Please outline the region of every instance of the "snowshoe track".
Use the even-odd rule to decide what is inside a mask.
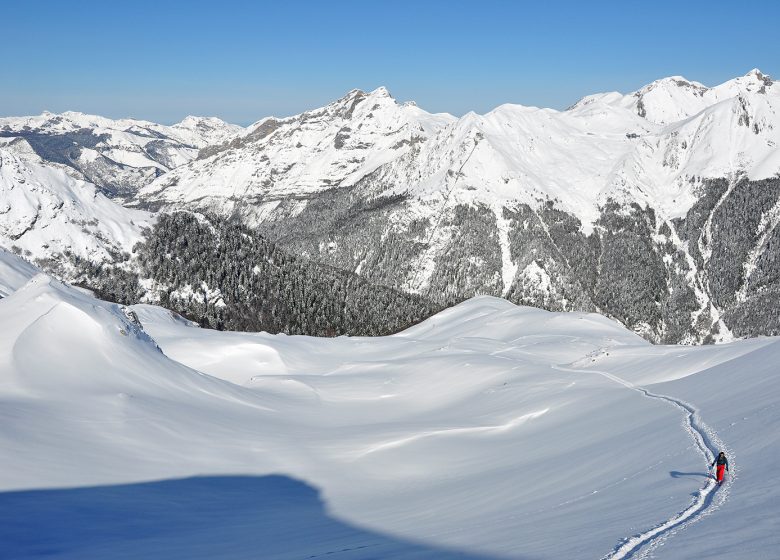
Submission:
[[[668,538],[704,516],[716,510],[727,498],[732,478],[728,477],[718,493],[717,481],[709,477],[705,486],[695,493],[692,503],[685,509],[672,517],[647,530],[624,539],[609,553],[601,560],[622,560],[632,558],[637,559],[645,557]],[[612,374],[601,370],[568,368],[556,366],[557,370],[580,373],[588,372],[598,374],[628,388],[641,393],[646,397],[663,401],[681,410],[685,416],[684,426],[709,465],[719,450],[727,450],[722,442],[711,428],[701,421],[698,410],[691,404],[667,395],[656,394]]]

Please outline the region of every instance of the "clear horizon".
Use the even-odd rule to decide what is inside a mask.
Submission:
[[[69,110],[115,118],[129,117],[170,124],[190,115],[215,116],[244,126],[269,115],[287,116],[322,106],[357,88],[368,91],[384,85],[398,101],[414,101],[426,111],[461,115],[471,110],[482,114],[506,102],[563,109],[586,95],[609,91],[629,92],[662,77],[680,75],[711,87],[757,68],[770,76],[780,74],[780,45],[772,39],[776,22],[780,20],[780,4],[749,1],[740,6],[742,18],[735,24],[733,4],[724,2],[654,3],[651,10],[619,2],[601,2],[595,7],[560,1],[543,6],[522,2],[429,2],[419,6],[407,0],[385,5],[345,1],[331,4],[303,1],[282,5],[228,0],[217,5],[202,1],[155,3],[145,0],[128,4],[103,4],[90,0],[73,5],[43,0],[5,5],[0,30],[10,47],[0,94],[0,113],[4,116],[38,115],[45,110],[60,113]]]

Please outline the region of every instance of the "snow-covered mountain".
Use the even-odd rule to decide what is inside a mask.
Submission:
[[[133,245],[141,239],[141,229],[152,224],[153,216],[147,212],[126,208],[107,198],[92,184],[75,178],[60,168],[49,165],[32,150],[25,140],[0,138],[0,247],[23,254],[32,260],[44,262],[52,269],[68,270],[70,256],[94,262],[113,262],[132,249]]]
[[[285,119],[263,119],[230,142],[201,151],[201,157],[160,177],[139,191],[138,202],[156,208],[189,208],[241,216],[292,251],[361,274],[375,282],[434,297],[457,299],[480,293],[501,295],[513,301],[555,309],[601,310],[655,341],[692,342],[780,332],[780,324],[764,311],[779,292],[775,237],[780,196],[780,86],[757,70],[711,89],[678,77],[660,80],[626,96],[615,93],[589,96],[564,112],[505,104],[485,115],[429,115],[415,106],[398,104],[383,87],[368,94],[356,91],[323,108]]]
[[[14,240],[48,204],[36,201],[43,189],[61,185],[92,184],[108,195],[121,195],[127,206],[154,210],[197,210],[238,217],[289,252],[364,276],[367,280],[446,304],[482,293],[553,310],[600,311],[653,341],[695,343],[779,333],[780,239],[780,85],[756,70],[712,88],[677,77],[659,80],[631,94],[606,93],[586,97],[564,112],[505,104],[484,115],[429,114],[411,103],[398,104],[384,87],[368,93],[356,90],[324,107],[288,118],[265,118],[244,130],[215,119],[189,117],[173,127],[132,120],[117,121],[75,113],[0,119],[0,149],[9,163],[14,157],[24,182],[4,174],[1,225],[6,231],[3,247],[17,245],[38,260],[67,251],[101,262],[117,248],[127,253],[147,218],[136,218],[100,197],[98,213],[126,226],[101,228],[98,236],[87,227],[78,235],[79,224],[104,221],[83,205],[70,210],[68,240],[62,242],[55,227],[27,236],[26,246]],[[25,194],[27,179],[42,187]]]
[[[167,174],[143,189],[142,200],[186,204],[196,199],[210,208],[230,212],[238,206],[246,208],[246,212],[264,215],[283,199],[297,200],[311,196],[333,187],[353,184],[383,165],[408,152],[438,130],[456,119],[449,114],[430,115],[413,104],[398,104],[383,87],[369,93],[355,90],[327,106],[292,117],[280,119],[271,117],[260,120],[229,142],[205,149],[197,160],[173,173]]]
[[[669,124],[689,118],[718,103],[748,94],[759,94],[778,95],[780,88],[771,78],[757,69],[753,69],[745,75],[728,81],[715,87],[708,87],[700,83],[688,80],[681,76],[674,76],[657,80],[632,93],[625,95],[615,92],[597,94],[585,97],[571,108],[577,108],[594,103],[625,108],[654,123]]]
[[[218,143],[241,131],[241,127],[226,123],[216,118],[188,117],[179,123],[169,126],[133,119],[116,120],[74,112],[55,114],[46,112],[38,116],[0,118],[0,137],[24,139],[41,158],[50,163],[62,165],[76,177],[93,183],[110,195],[127,196],[160,175],[197,157],[199,150],[205,146]]]
[[[141,199],[176,204],[192,204],[209,208],[234,207],[250,200],[263,216],[285,199],[306,199],[333,187],[351,187],[370,177],[383,183],[378,195],[406,194],[425,202],[430,198],[455,197],[452,203],[503,205],[551,200],[589,226],[599,218],[599,208],[607,199],[622,195],[660,209],[670,217],[682,217],[697,199],[691,178],[722,178],[743,173],[756,180],[775,176],[780,168],[780,157],[776,148],[780,86],[756,70],[712,89],[677,77],[660,80],[626,96],[615,93],[588,96],[565,112],[506,104],[485,115],[470,113],[461,118],[429,114],[410,104],[399,105],[383,87],[367,94],[356,90],[325,107],[286,119],[267,118],[258,122],[232,142],[205,150],[201,158],[155,181],[140,192]]]
[[[154,305],[120,308],[40,274],[23,284],[7,280],[0,265],[0,284],[16,287],[0,304],[0,392],[4,465],[0,472],[0,539],[3,555],[13,558],[151,558],[337,558],[459,559],[536,558],[641,558],[652,552],[670,558],[770,558],[779,542],[772,522],[780,492],[765,469],[778,461],[779,340],[767,338],[710,347],[655,347],[608,319],[593,314],[544,312],[488,297],[471,299],[395,336],[374,338],[318,338],[208,331]],[[731,466],[724,486],[717,489],[707,469],[716,450],[726,450]]]

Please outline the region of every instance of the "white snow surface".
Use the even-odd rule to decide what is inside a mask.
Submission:
[[[0,247],[7,249],[17,247],[32,260],[50,257],[68,251],[77,256],[93,261],[110,260],[110,251],[130,251],[133,245],[141,239],[141,228],[151,225],[152,215],[147,212],[126,208],[108,199],[91,184],[74,178],[60,167],[45,164],[37,155],[0,145]]]
[[[303,199],[325,189],[352,185],[363,180],[380,195],[404,193],[414,200],[408,219],[435,218],[448,204],[480,204],[499,209],[526,202],[534,207],[549,199],[580,218],[587,231],[598,216],[598,207],[611,198],[649,204],[666,219],[683,216],[697,198],[697,189],[703,178],[731,178],[741,174],[757,180],[780,174],[780,86],[758,70],[710,89],[680,77],[664,78],[628,95],[612,93],[589,96],[565,111],[505,104],[484,115],[469,113],[457,119],[448,115],[431,115],[415,106],[397,103],[383,87],[367,94],[356,90],[326,107],[284,119],[263,119],[217,153],[178,168],[142,189],[140,197],[172,204],[191,203],[227,211],[246,201],[262,204],[253,214],[259,222],[268,218],[267,206],[291,197]]]
[[[29,281],[33,277],[40,273],[39,269],[24,259],[4,249],[0,248],[0,298],[5,297],[14,292]]]
[[[668,124],[688,118],[720,102],[745,94],[762,94],[772,96],[780,95],[780,87],[773,80],[758,69],[753,69],[745,75],[732,79],[713,87],[708,87],[698,82],[688,80],[681,76],[673,76],[657,80],[625,96],[617,92],[604,93],[588,96],[579,101],[574,107],[580,107],[592,103],[603,103],[637,112],[641,106],[647,120],[660,124]]]
[[[191,161],[197,156],[199,148],[222,142],[243,131],[243,127],[227,123],[217,118],[188,116],[180,122],[170,126],[132,118],[114,119],[70,111],[58,114],[45,112],[37,116],[11,117],[0,117],[0,132],[21,134],[32,131],[43,134],[55,134],[72,133],[84,130],[102,137],[93,150],[118,163],[139,168],[156,168],[164,171]],[[163,142],[171,165],[165,165],[148,154],[145,147],[151,142]]]
[[[5,463],[0,473],[0,540],[15,559],[47,554],[55,558],[314,558],[626,558],[624,542],[643,544],[631,557],[670,551],[669,558],[772,558],[780,541],[772,525],[780,492],[767,474],[778,458],[780,378],[774,372],[780,356],[780,340],[771,337],[711,347],[654,347],[613,322],[594,314],[545,312],[485,296],[470,300],[389,338],[323,338],[209,331],[154,305],[133,306],[132,311],[98,300],[40,273],[0,302],[0,441]],[[727,485],[716,490],[706,470],[715,445],[724,447],[732,463]],[[687,521],[675,524],[680,512],[692,512]]]
[[[432,115],[411,104],[398,104],[385,88],[381,87],[369,93],[354,90],[328,106],[283,119],[271,117],[260,120],[212,156],[194,161],[185,168],[165,175],[143,189],[142,197],[163,199],[167,201],[187,201],[191,195],[198,199],[211,196],[218,204],[229,205],[236,199],[259,197],[266,203],[283,198],[309,195],[332,187],[349,185],[410,150],[411,146],[421,142],[437,130],[456,119],[449,114]]]

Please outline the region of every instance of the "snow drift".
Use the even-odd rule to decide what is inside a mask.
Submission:
[[[4,525],[15,558],[40,553],[29,537],[42,516],[50,553],[56,557],[98,557],[101,551],[179,551],[172,556],[197,557],[196,544],[212,527],[230,557],[297,558],[329,553],[333,557],[438,558],[457,553],[493,558],[623,558],[621,543],[637,538],[636,558],[662,543],[682,556],[766,555],[777,546],[777,536],[765,527],[778,493],[768,477],[757,473],[776,460],[779,383],[771,368],[780,355],[778,340],[769,338],[713,347],[691,348],[652,346],[608,319],[592,314],[554,314],[487,297],[472,299],[398,335],[381,338],[315,338],[207,331],[157,306],[122,309],[39,274],[0,302],[0,443],[8,452],[0,480],[0,503],[32,515]],[[145,515],[132,513],[130,525],[114,524],[104,538],[73,538],[34,504],[50,498],[67,519],[83,499],[98,511],[144,511],[161,521],[152,537],[133,528]],[[683,410],[670,401],[647,397],[639,388],[689,404],[712,443],[722,441],[734,466],[727,486],[715,491],[707,475],[708,452],[695,444]],[[229,526],[193,507],[191,519],[179,509],[168,526],[159,504],[178,499],[176,489],[247,512]],[[279,515],[233,498],[241,487],[258,492]],[[664,525],[698,501],[705,503],[688,524]],[[263,544],[253,523],[271,523],[279,530]],[[282,488],[293,497],[319,492],[318,499],[278,500]]]

